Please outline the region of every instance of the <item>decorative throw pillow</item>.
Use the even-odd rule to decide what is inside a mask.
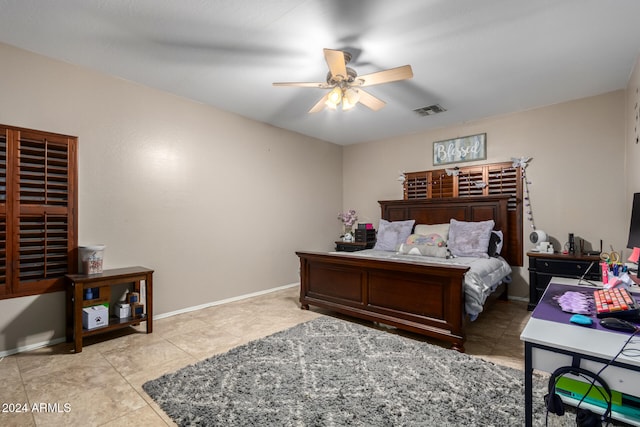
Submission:
[[[373,249],[387,251],[395,251],[399,244],[404,243],[411,233],[415,220],[397,221],[389,222],[381,218],[376,238],[376,243]]]
[[[450,227],[450,223],[443,223],[439,224],[417,224],[415,227],[414,233],[424,235],[437,234],[441,236],[445,242],[448,240],[448,236]]]
[[[411,234],[407,239],[405,243],[413,245],[422,245],[442,247],[446,246],[446,242],[441,235],[434,233],[428,235],[416,234]]]
[[[501,251],[503,244],[503,233],[500,231],[495,231],[495,230],[491,232],[491,234],[488,249],[488,255],[491,257],[495,257],[499,255]]]
[[[495,224],[493,220],[482,221],[478,222],[467,222],[451,219],[450,224],[448,246],[453,256],[469,257],[488,258],[488,250],[491,233]]]
[[[437,246],[426,244],[416,244],[404,243],[399,245],[398,252],[403,254],[418,255],[434,257],[443,258],[449,258],[449,253],[448,249],[444,246]]]

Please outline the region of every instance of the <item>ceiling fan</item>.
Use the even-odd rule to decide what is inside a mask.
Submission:
[[[309,110],[309,113],[319,112],[326,107],[337,110],[338,105],[342,105],[342,110],[350,110],[359,102],[372,110],[377,111],[384,107],[386,103],[362,89],[364,87],[413,78],[413,74],[410,64],[364,75],[358,76],[355,70],[347,66],[351,59],[351,54],[345,51],[324,49],[324,56],[329,68],[326,82],[277,82],[272,84],[276,86],[284,86],[307,87],[325,89],[332,89],[327,93]]]

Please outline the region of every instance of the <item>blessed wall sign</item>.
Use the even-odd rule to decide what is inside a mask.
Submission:
[[[433,144],[433,165],[439,165],[466,162],[486,159],[486,133],[435,142]]]

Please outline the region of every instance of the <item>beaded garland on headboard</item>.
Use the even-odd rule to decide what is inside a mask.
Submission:
[[[505,246],[515,248],[518,254],[515,265],[523,266],[522,244],[523,222],[522,204],[523,198],[523,170],[521,166],[514,166],[512,162],[497,163],[455,167],[425,171],[404,173],[404,180],[403,184],[405,200],[493,195],[510,195],[508,206],[509,228],[510,242],[505,242]]]

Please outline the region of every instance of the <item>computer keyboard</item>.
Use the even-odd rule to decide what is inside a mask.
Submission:
[[[640,307],[631,294],[624,288],[614,288],[610,289],[599,289],[594,291],[594,298],[597,318],[615,317],[624,319],[637,318],[640,316]]]

